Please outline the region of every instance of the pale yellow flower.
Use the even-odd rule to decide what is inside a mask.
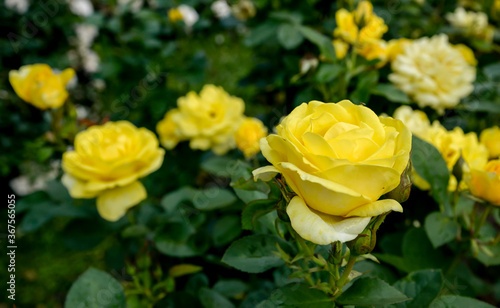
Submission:
[[[500,129],[497,125],[493,127],[489,128],[482,131],[480,135],[480,141],[487,149],[489,153],[489,157],[492,158],[496,158],[500,157]]]
[[[219,155],[224,154],[235,147],[235,142],[234,135],[244,117],[244,103],[242,99],[229,95],[223,88],[212,85],[205,85],[199,94],[193,91],[189,92],[186,96],[179,98],[177,102],[178,108],[166,114],[165,118],[157,125],[157,131],[164,146],[169,149],[175,147],[178,142],[184,140],[190,140],[190,146],[192,149],[207,150],[211,149],[215,153]]]
[[[473,82],[476,76],[476,68],[468,64],[462,53],[450,44],[446,35],[442,34],[429,38],[425,37],[414,41],[404,49],[403,53],[398,55],[392,63],[392,67],[393,73],[389,75],[389,80],[406,93],[422,108],[429,106],[442,114],[446,108],[454,108],[460,101],[460,99],[465,97],[473,91]]]
[[[232,12],[235,18],[239,19],[240,20],[245,21],[255,16],[256,12],[256,10],[255,6],[252,1],[248,0],[240,0],[240,1],[231,7]]]
[[[470,176],[466,177],[471,194],[484,200],[490,202],[495,205],[500,205],[500,160],[492,160],[486,164],[484,168],[471,169]]]
[[[373,60],[378,59],[382,61],[376,64],[380,67],[386,63],[387,59],[387,45],[385,41],[381,40],[371,42],[367,42],[361,45],[356,51],[359,55],[363,56],[366,60]]]
[[[146,188],[137,180],[157,170],[162,164],[164,156],[164,150],[159,147],[158,139],[152,132],[144,128],[137,128],[132,123],[125,121],[119,121],[93,126],[78,134],[75,139],[75,150],[63,153],[62,167],[65,173],[62,181],[73,198],[97,198],[97,208],[100,215],[106,220],[115,221],[121,218],[129,208],[135,206],[147,197]]]
[[[400,120],[404,123],[406,127],[408,127],[413,134],[420,138],[428,139],[426,138],[430,129],[431,125],[430,121],[427,116],[423,111],[417,110],[413,110],[411,107],[403,105],[403,106],[398,107],[395,111],[393,115],[394,118]]]
[[[243,152],[245,157],[251,157],[255,155],[260,152],[259,140],[267,136],[267,129],[264,125],[259,119],[255,118],[245,118],[238,129],[235,134],[235,139],[237,148]]]
[[[75,74],[74,70],[70,68],[66,69],[60,73],[56,73],[46,64],[23,65],[19,70],[11,70],[9,73],[9,80],[14,90],[19,97],[25,101],[42,110],[53,108],[57,108],[63,105],[68,97],[68,93],[66,89],[67,83],[73,78]]]
[[[411,134],[401,121],[386,117],[378,117],[368,108],[345,100],[338,103],[325,103],[313,101],[295,108],[277,127],[277,133],[261,139],[261,149],[263,154],[272,165],[260,168],[254,171],[254,177],[269,180],[278,173],[282,174],[288,186],[297,194],[288,205],[287,210],[292,226],[303,238],[318,244],[328,244],[335,241],[348,241],[353,239],[369,224],[370,218],[392,210],[402,212],[402,207],[396,200],[390,199],[378,200],[381,196],[391,191],[399,185],[401,175],[407,166],[411,147]]]
[[[464,34],[468,36],[480,38],[488,42],[491,42],[493,38],[494,30],[488,23],[488,19],[487,15],[483,12],[479,12],[467,11],[462,7],[458,7],[453,13],[446,14],[446,18],[452,26],[461,30]]]

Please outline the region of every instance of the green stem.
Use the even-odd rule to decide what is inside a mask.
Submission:
[[[351,272],[356,261],[356,259],[357,257],[351,254],[349,258],[348,262],[340,278],[337,282],[337,288],[341,291],[342,288],[347,282],[349,275]]]
[[[475,237],[480,231],[485,222],[491,211],[492,207],[488,205],[486,207],[481,215],[480,219],[477,224],[473,234],[474,239]]]

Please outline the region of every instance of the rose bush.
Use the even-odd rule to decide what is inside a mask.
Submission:
[[[277,127],[277,134],[272,134],[261,140],[261,151],[272,166],[263,167],[254,171],[255,177],[267,180],[276,174],[281,173],[290,187],[297,195],[286,208],[293,227],[302,237],[318,244],[328,244],[338,240],[344,242],[354,239],[366,226],[372,217],[391,211],[403,212],[400,203],[392,199],[378,200],[381,196],[391,191],[399,185],[401,175],[408,164],[411,147],[411,134],[401,121],[386,117],[379,117],[368,108],[345,100],[335,104],[315,101],[299,106],[286,117],[282,121]]]

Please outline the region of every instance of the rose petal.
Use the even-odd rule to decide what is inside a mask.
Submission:
[[[364,229],[370,221],[370,217],[360,217],[346,218],[324,214],[309,208],[301,197],[295,196],[290,202],[286,210],[291,222],[293,229],[303,238],[319,245],[326,245],[336,241],[345,242],[355,239]]]
[[[146,191],[143,185],[138,181],[137,181],[127,186],[119,187],[105,191],[97,197],[97,208],[101,217],[109,221],[116,221],[125,215],[126,211],[139,203],[147,197]]]
[[[357,216],[366,217],[377,216],[390,211],[403,212],[403,209],[400,203],[395,200],[391,199],[385,199],[379,200],[374,202],[363,205],[351,211],[344,216],[348,216],[346,217]]]

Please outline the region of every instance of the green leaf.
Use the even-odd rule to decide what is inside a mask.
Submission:
[[[226,244],[230,242],[236,238],[241,234],[242,230],[240,224],[240,218],[235,215],[229,215],[221,218],[215,223],[212,235],[213,241],[215,246],[221,246]]]
[[[429,308],[487,308],[494,308],[494,306],[484,302],[471,298],[455,295],[442,295],[432,302]]]
[[[355,90],[351,94],[351,100],[361,103],[368,103],[370,96],[371,90],[377,83],[379,79],[379,75],[378,71],[372,70],[360,75],[359,76],[357,85]]]
[[[311,28],[304,26],[300,26],[299,29],[303,36],[308,40],[317,46],[322,54],[328,59],[335,62],[336,58],[335,50],[333,46],[332,39]]]
[[[441,268],[446,263],[443,254],[438,250],[434,249],[425,232],[422,228],[414,228],[407,231],[404,237],[402,245],[403,256],[407,269],[411,271],[434,268]]]
[[[453,240],[456,236],[460,226],[456,221],[440,212],[433,212],[428,215],[425,219],[424,227],[427,234],[434,248],[436,248]]]
[[[204,269],[200,266],[189,264],[179,264],[174,266],[169,269],[169,276],[174,278],[191,274],[196,273]]]
[[[72,197],[70,196],[68,191],[64,185],[59,181],[54,180],[49,182],[48,182],[45,190],[52,200],[56,201],[60,203],[72,203]]]
[[[302,23],[304,17],[300,14],[295,12],[275,11],[276,12],[271,12],[269,15],[270,18],[275,19],[279,21],[282,21],[287,22],[293,24],[298,24]]]
[[[435,147],[429,143],[422,140],[415,136],[412,137],[412,151],[411,158],[413,166],[418,175],[428,182],[431,186],[433,198],[440,204],[448,203],[448,196],[447,191],[450,173],[443,157]]]
[[[161,205],[165,210],[169,214],[175,211],[182,202],[185,201],[191,200],[191,196],[195,193],[196,190],[190,187],[183,187],[167,194],[163,197],[161,201]]]
[[[227,299],[223,296],[217,292],[209,289],[207,288],[201,288],[199,292],[199,297],[200,301],[205,308],[234,308],[235,306]]]
[[[319,308],[330,308],[334,306],[332,298],[320,290],[310,288],[309,286],[301,283],[291,283],[293,284],[288,284],[273,291],[268,301],[266,301],[266,305],[259,305],[259,307],[289,307],[306,308],[310,307]]]
[[[239,296],[243,294],[247,291],[248,288],[246,284],[240,280],[232,279],[234,280],[220,280],[213,286],[213,290],[227,297],[234,297],[232,298]]]
[[[186,257],[195,256],[201,254],[206,247],[198,245],[194,242],[195,229],[187,222],[187,218],[180,221],[172,222],[167,223],[164,227],[157,231],[154,240],[157,249],[164,254],[175,257]]]
[[[443,277],[440,270],[424,270],[410,273],[408,276],[396,282],[393,286],[402,292],[410,298],[412,298],[412,300],[393,305],[392,307],[405,308],[413,308],[428,307],[433,300],[438,296],[443,284]]]
[[[31,209],[23,218],[20,225],[21,230],[25,232],[33,232],[39,228],[54,217],[54,213],[51,209],[56,206],[52,202],[48,201],[49,202],[44,202],[39,204],[35,207],[31,208]]]
[[[350,287],[338,298],[337,302],[343,305],[370,306],[383,306],[403,302],[409,300],[407,296],[381,279],[368,277],[362,277],[356,280],[355,280],[351,287]]]
[[[276,247],[276,242],[280,242],[282,247],[288,244],[279,238],[279,237],[271,235],[252,235],[240,239],[232,243],[226,251],[222,259],[223,262],[239,270],[250,273],[258,273],[263,272],[273,267],[284,265],[284,261],[273,252],[277,252]]]
[[[195,208],[199,210],[212,210],[222,208],[230,205],[237,200],[236,196],[228,190],[215,186],[202,190],[198,190],[192,197],[192,201]]]
[[[486,246],[486,247],[492,254],[493,255],[488,255],[481,249],[480,248],[477,256],[477,259],[482,263],[487,266],[491,266],[500,265],[500,244],[498,244],[494,246]]]
[[[257,221],[260,217],[272,211],[276,208],[278,200],[268,199],[263,200],[257,200],[253,201],[246,205],[242,212],[242,228],[245,230],[251,230],[254,228]]]
[[[125,296],[123,288],[119,282],[107,273],[93,268],[90,268],[84,273],[74,282],[67,295],[64,306],[68,308],[78,307],[79,308],[125,308],[126,306]]]
[[[251,175],[248,179],[243,178],[243,177],[234,183],[231,184],[237,196],[246,204],[252,201],[256,200],[267,199],[267,196],[270,191],[270,187],[267,183],[260,180],[255,181]]]
[[[396,87],[392,84],[377,84],[371,91],[371,93],[377,95],[382,96],[388,99],[389,101],[394,102],[408,104],[410,103],[410,100],[407,94]]]
[[[140,237],[144,236],[150,232],[152,231],[146,226],[144,225],[132,225],[127,227],[123,230],[121,234],[123,238]]]
[[[483,71],[487,78],[494,81],[500,81],[500,63],[495,63],[487,65],[483,68]]]
[[[300,31],[298,27],[292,24],[287,23],[283,23],[278,27],[277,34],[277,38],[280,43],[284,48],[288,50],[293,49],[299,46],[303,42],[304,38]]]
[[[372,277],[379,278],[391,284],[397,280],[396,276],[393,271],[386,267],[387,266],[382,265],[370,260],[362,260],[364,261],[359,261],[355,263],[353,270],[363,273],[363,277]]]
[[[278,24],[274,22],[266,22],[254,28],[250,34],[244,39],[244,44],[249,47],[253,47],[264,43],[272,39],[276,32],[278,28]]]
[[[475,100],[463,104],[465,110],[473,112],[485,112],[496,113],[500,113],[500,102],[490,101],[479,101]]]
[[[336,64],[328,64],[322,63],[324,64],[321,64],[315,76],[315,80],[320,83],[325,83],[333,81],[344,69],[344,67],[340,65]]]

